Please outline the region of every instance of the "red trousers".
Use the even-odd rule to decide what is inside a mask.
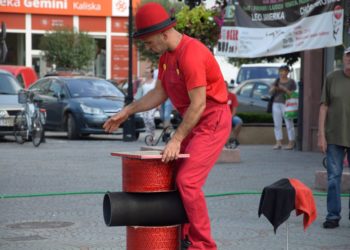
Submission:
[[[186,138],[182,144],[182,152],[191,154],[189,158],[179,160],[178,165],[176,180],[177,187],[181,195],[184,206],[189,220],[188,224],[183,225],[182,230],[182,237],[188,236],[191,243],[190,250],[217,250],[215,242],[211,236],[210,221],[204,195],[202,188],[205,183],[209,173],[217,160],[229,136],[231,129],[231,114],[227,104],[219,105],[207,106],[198,124]]]

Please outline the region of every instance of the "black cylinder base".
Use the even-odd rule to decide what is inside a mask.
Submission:
[[[104,219],[107,226],[164,226],[182,224],[188,222],[187,216],[183,206],[181,198],[178,192],[139,193],[113,192],[107,192],[104,197],[103,208]]]

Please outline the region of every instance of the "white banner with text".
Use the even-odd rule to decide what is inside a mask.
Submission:
[[[259,5],[247,5],[256,2],[266,3],[273,0],[262,0],[260,1],[244,1],[246,5],[240,7],[236,13],[236,19],[241,16],[241,21],[235,21],[242,26],[223,26],[221,30],[221,34],[216,51],[216,55],[231,57],[249,58],[285,54],[300,51],[336,46],[342,44],[344,12],[342,6],[335,0],[307,1],[314,5],[297,5],[298,1],[294,1],[295,5],[287,10],[282,7],[286,7],[286,3],[280,5],[280,11],[276,12],[267,12],[271,7],[264,9]],[[298,12],[295,11],[298,6]],[[243,12],[244,9],[249,11]],[[288,13],[291,13],[288,18]]]

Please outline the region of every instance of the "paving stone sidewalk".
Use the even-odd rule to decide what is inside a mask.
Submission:
[[[23,194],[72,193],[68,195],[47,196],[20,198],[0,199],[0,250],[78,249],[82,250],[93,249],[110,249],[125,250],[125,227],[107,228],[104,223],[102,209],[103,194],[74,194],[71,192],[92,191],[121,191],[121,162],[119,158],[110,156],[111,151],[137,151],[144,145],[143,138],[136,142],[124,142],[103,137],[93,137],[89,140],[69,141],[59,136],[48,138],[46,143],[35,149],[30,143],[22,145],[15,144],[10,140],[0,143],[0,194]],[[281,225],[275,234],[271,225],[265,217],[258,217],[260,194],[245,194],[251,192],[261,192],[263,188],[282,178],[296,178],[313,189],[316,170],[320,170],[323,156],[319,153],[281,150],[272,150],[271,146],[257,145],[240,145],[242,162],[231,164],[216,164],[209,177],[204,189],[207,195],[220,194],[231,192],[244,194],[210,197],[206,199],[212,223],[212,232],[220,250],[277,250],[282,249],[299,250],[350,250],[350,222],[348,218],[348,197],[342,198],[343,216],[338,229],[326,230],[321,227],[326,213],[326,196],[315,196],[318,212],[318,219],[304,232],[302,224],[302,216],[297,217],[293,211],[287,222]]]

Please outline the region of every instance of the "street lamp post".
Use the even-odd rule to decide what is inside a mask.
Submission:
[[[133,25],[132,0],[129,0],[129,16],[128,18],[129,26],[128,30],[129,34],[129,49],[128,53],[129,61],[128,67],[129,65],[128,76],[128,84],[127,95],[125,99],[125,105],[127,105],[133,102],[133,84],[132,73],[133,73],[132,46],[133,41],[132,37]],[[123,127],[123,141],[134,141],[137,139],[136,137],[135,122],[134,115],[132,115],[124,122]]]
[[[4,22],[2,22],[1,25],[0,42],[0,63],[4,63],[6,59],[7,53],[8,52],[6,44],[6,26]]]

